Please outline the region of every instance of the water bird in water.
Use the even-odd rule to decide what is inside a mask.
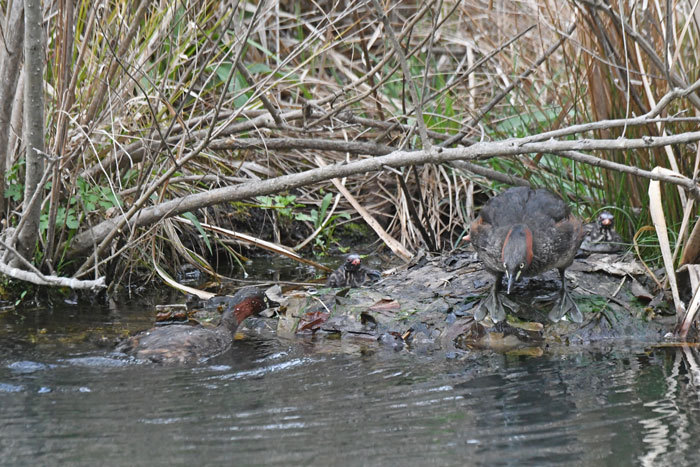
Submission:
[[[206,327],[201,325],[177,324],[155,327],[127,339],[118,345],[116,350],[133,356],[140,360],[144,360],[164,364],[178,364],[191,363],[223,353],[230,348],[237,328],[244,319],[274,305],[261,290],[255,287],[246,287],[239,290],[233,297],[229,297],[219,325],[215,327]]]
[[[355,254],[349,254],[343,264],[328,277],[326,285],[330,287],[359,287],[367,283],[381,278],[381,272],[367,268],[361,264],[361,259],[359,255]]]
[[[511,188],[489,200],[481,210],[479,217],[471,224],[470,239],[486,269],[496,277],[488,296],[481,302],[474,315],[475,320],[482,321],[488,312],[494,322],[503,321],[506,315],[499,292],[502,278],[506,275],[508,295],[517,280],[523,276],[533,276],[554,268],[559,270],[561,281],[560,297],[548,317],[556,322],[568,313],[572,320],[579,323],[583,320],[580,310],[569,294],[565,277],[565,270],[572,262],[583,239],[584,231],[581,221],[572,214],[562,199],[545,189],[533,189],[526,187]]]

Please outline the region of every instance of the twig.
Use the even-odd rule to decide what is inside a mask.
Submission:
[[[29,261],[22,256],[13,246],[8,244],[1,240],[0,241],[0,245],[6,249],[6,255],[10,253],[14,255],[29,271],[35,274],[42,275],[41,271]],[[4,259],[2,263],[5,263]]]
[[[357,141],[350,141],[314,138],[290,138],[267,138],[263,139],[253,138],[231,138],[216,140],[212,141],[208,148],[215,150],[228,150],[257,148],[261,149],[274,150],[284,149],[288,150],[299,149],[314,149],[324,151],[329,151],[348,152],[354,154],[384,155],[395,151],[392,147],[376,143]]]
[[[182,135],[170,136],[164,141],[157,139],[145,139],[134,142],[115,155],[107,157],[97,165],[83,171],[80,176],[84,178],[93,178],[110,166],[116,164],[120,167],[127,162],[131,161],[135,163],[140,162],[147,153],[158,151],[163,144],[174,145],[181,143],[189,143],[193,141],[201,141],[208,132],[207,128]],[[217,138],[238,133],[259,129],[276,127],[274,120],[269,114],[265,113],[249,120],[229,124],[217,132]],[[303,113],[300,109],[283,113],[280,117],[286,121],[298,120],[303,118]],[[212,118],[210,124],[214,125],[219,122]],[[229,118],[229,114],[221,111],[220,115],[225,115]]]
[[[334,201],[332,205],[328,211],[325,218],[321,221],[316,229],[305,239],[301,242],[292,248],[294,251],[298,251],[302,249],[311,241],[325,228],[332,218],[339,203],[341,196],[339,192],[335,197]],[[344,179],[340,182],[344,185],[346,179]]]
[[[348,100],[337,106],[330,112],[313,122],[313,125],[319,125],[326,120],[333,118],[337,114],[353,104],[364,99],[381,86],[385,84],[401,65],[396,65],[380,80],[375,83],[370,90],[364,92]],[[399,37],[399,42],[405,37],[434,4],[436,0],[432,0],[428,3],[424,3],[416,14],[414,14],[412,19],[406,26],[403,33]],[[359,83],[353,82],[327,97],[314,102],[315,105],[321,105],[333,102],[344,94],[350,89],[354,89]],[[393,53],[388,53],[370,70],[359,80],[362,82],[368,80],[370,76],[382,70],[388,61],[393,57]],[[408,54],[409,57],[416,53],[430,38],[426,37],[417,44]]]
[[[124,159],[129,159],[135,163],[140,162],[146,153],[158,151],[169,144],[176,144],[184,137],[180,136],[170,137],[177,129],[189,133],[188,127],[178,125],[179,117],[185,105],[186,99],[181,99],[180,103],[173,116],[168,127],[164,133],[164,139],[155,140],[150,138],[140,138],[134,143],[126,147],[121,151],[107,157],[103,162],[100,158],[97,164],[81,173],[81,177],[88,179],[94,178],[111,166],[115,164],[120,167]],[[207,37],[207,41],[212,43],[210,50],[204,58],[204,62],[208,63],[217,50],[217,43]],[[232,23],[238,6],[238,1],[231,11],[228,21],[223,30],[228,29]],[[198,82],[208,67],[199,67],[199,71],[193,81]],[[182,76],[189,76],[198,62],[193,61]],[[226,115],[226,119],[230,116],[230,112],[221,112],[220,115]],[[223,40],[224,34],[220,34],[218,42]],[[193,134],[190,138],[202,137]],[[74,80],[80,73],[74,73]],[[75,87],[72,81],[70,89]],[[198,123],[198,119],[194,119],[194,124]],[[90,43],[85,40],[84,45]],[[207,120],[206,116],[200,120]],[[123,66],[123,62],[117,62]]]
[[[601,10],[607,13],[618,26],[622,26],[627,34],[637,42],[647,55],[654,66],[658,69],[660,73],[666,76],[664,63],[658,56],[649,42],[630,26],[628,22],[622,20],[620,16],[614,12],[611,6],[599,0],[576,0],[580,2]],[[687,84],[683,78],[673,71],[669,70],[668,77],[670,83],[674,86],[682,88],[686,88]],[[700,109],[700,97],[695,94],[691,94],[687,96],[690,102],[698,109]]]
[[[416,116],[416,120],[423,148],[428,149],[432,148],[432,144],[427,134],[427,128],[423,117],[422,102],[418,97],[417,88],[411,75],[405,55],[397,39],[393,29],[385,13],[378,0],[372,0],[374,6],[377,14],[383,23],[386,31],[393,46],[396,54],[401,64],[404,76],[407,81],[412,101],[415,107]]]
[[[700,200],[700,186],[692,180],[681,175],[672,178],[662,174],[656,174],[650,171],[644,170],[634,166],[630,166],[610,161],[576,151],[554,151],[555,153],[572,160],[585,163],[592,166],[599,167],[624,173],[627,173],[652,180],[657,180],[675,184],[684,188],[690,192],[696,199]]]
[[[492,180],[514,186],[530,186],[529,181],[520,177],[506,174],[493,169],[465,161],[453,161],[449,164],[461,170],[465,170]]]
[[[425,244],[429,251],[436,251],[436,246],[432,237],[426,229],[422,220],[418,214],[412,197],[405,180],[405,175],[402,171],[396,174],[399,181],[402,192],[403,191],[406,201],[406,205],[410,216],[414,224],[418,229]],[[419,192],[419,199],[423,198],[422,197]],[[416,168],[414,167],[414,173],[416,173]],[[420,188],[419,183],[416,187]]]
[[[389,131],[397,130],[406,131],[404,132],[410,131],[411,126],[395,121],[385,121],[356,116],[351,111],[339,113],[336,117],[338,120],[352,124],[358,124],[373,128],[378,128]],[[449,138],[449,134],[443,133],[436,131],[428,130],[428,136],[433,139],[442,140]],[[700,122],[700,117],[698,119]]]
[[[142,0],[139,4],[133,16],[133,23],[121,42],[118,52],[113,55],[114,61],[111,62],[104,78],[97,81],[100,85],[92,100],[88,109],[83,118],[83,124],[94,123],[94,118],[102,102],[113,77],[116,72],[119,65],[118,57],[123,57],[127,52],[136,33],[140,30],[142,17],[146,14],[151,3],[150,1]],[[94,8],[100,9],[102,6],[95,5]]]
[[[303,257],[294,251],[284,246],[245,234],[205,223],[200,221],[200,226],[205,229],[227,236],[231,237],[239,241],[271,251],[288,257],[302,263],[310,265],[317,269],[327,272],[332,272],[332,270],[326,266]],[[179,222],[194,226],[190,220],[178,217],[175,219]]]
[[[319,221],[318,227],[305,239],[294,247],[293,248],[294,251],[298,251],[305,247],[308,243],[312,240],[325,228],[327,224],[331,219],[337,207],[340,200],[341,195],[339,192],[335,197],[334,203],[328,211],[326,215],[325,219]],[[315,159],[317,166],[323,166],[324,164],[322,160],[319,156],[316,156]],[[345,187],[346,178],[344,178],[339,182]]]
[[[432,101],[438,97],[461,83],[466,79],[477,69],[482,65],[494,57],[510,45],[532,30],[538,25],[532,24],[513,36],[513,37],[509,39],[478,60],[460,75],[460,77],[432,94],[424,100],[429,102]]]
[[[268,111],[277,125],[281,127],[285,125],[284,121],[282,120],[278,111],[265,95],[261,92],[259,96],[263,105]],[[255,84],[255,80],[246,67],[243,63],[239,62],[237,68],[249,85],[251,86]]]
[[[564,36],[563,36],[540,56],[527,70],[520,75],[496,96],[491,101],[481,108],[478,112],[468,123],[464,125],[465,129],[460,132],[441,144],[442,147],[448,147],[461,141],[471,128],[477,123],[499,102],[506,96],[550,56],[566,41],[576,28],[576,23],[574,22],[569,27]]]
[[[103,239],[91,256],[84,262],[76,273],[75,277],[80,277],[90,266],[93,261],[93,257],[96,259],[116,235],[121,228],[134,216],[155,191],[160,186],[168,180],[176,170],[178,170],[184,163],[200,154],[210,141],[214,131],[215,124],[213,122],[208,129],[205,137],[195,149],[179,161],[174,165],[148,188],[125,215],[121,216],[117,227]],[[234,64],[239,62],[245,49],[245,44],[256,22],[257,15],[262,8],[264,2],[260,2],[257,7],[251,19],[245,35],[241,40],[240,44]],[[225,93],[221,94],[213,120],[215,122],[224,100]],[[224,88],[227,90],[234,73],[230,73]]]

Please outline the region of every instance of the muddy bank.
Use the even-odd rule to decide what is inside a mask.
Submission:
[[[410,265],[369,286],[358,288],[335,289],[325,288],[312,292],[295,292],[286,297],[286,303],[281,309],[277,332],[283,336],[313,335],[317,337],[375,341],[398,349],[407,348],[416,350],[490,348],[538,353],[544,348],[554,346],[629,341],[654,343],[663,341],[665,335],[673,329],[675,318],[664,296],[652,297],[641,266],[631,256],[600,254],[578,259],[566,272],[573,296],[584,315],[584,323],[578,324],[564,320],[554,324],[546,318],[557,296],[560,285],[557,271],[550,271],[540,276],[523,279],[509,296],[519,308],[517,313],[509,313],[508,322],[494,325],[489,319],[477,324],[472,317],[474,309],[491,284],[492,276],[485,271],[472,249],[451,256],[423,256]]]

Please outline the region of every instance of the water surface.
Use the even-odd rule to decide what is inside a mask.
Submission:
[[[659,348],[622,344],[593,349],[547,350],[542,357],[507,355],[487,351],[451,356],[385,349],[365,342],[275,338],[272,333],[252,330],[228,353],[198,366],[167,368],[130,362],[110,354],[113,340],[122,330],[148,327],[151,317],[136,305],[32,311],[0,313],[0,463],[7,465],[171,465],[175,464],[236,465],[699,465],[700,361],[696,348]]]

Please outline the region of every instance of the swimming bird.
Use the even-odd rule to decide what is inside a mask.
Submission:
[[[155,327],[127,339],[118,345],[116,350],[133,356],[140,360],[144,360],[164,364],[180,364],[191,363],[220,354],[229,349],[234,338],[235,331],[243,320],[252,315],[259,313],[273,304],[262,291],[255,287],[246,287],[241,289],[228,300],[219,325],[215,327],[206,327],[201,325],[175,324]]]

